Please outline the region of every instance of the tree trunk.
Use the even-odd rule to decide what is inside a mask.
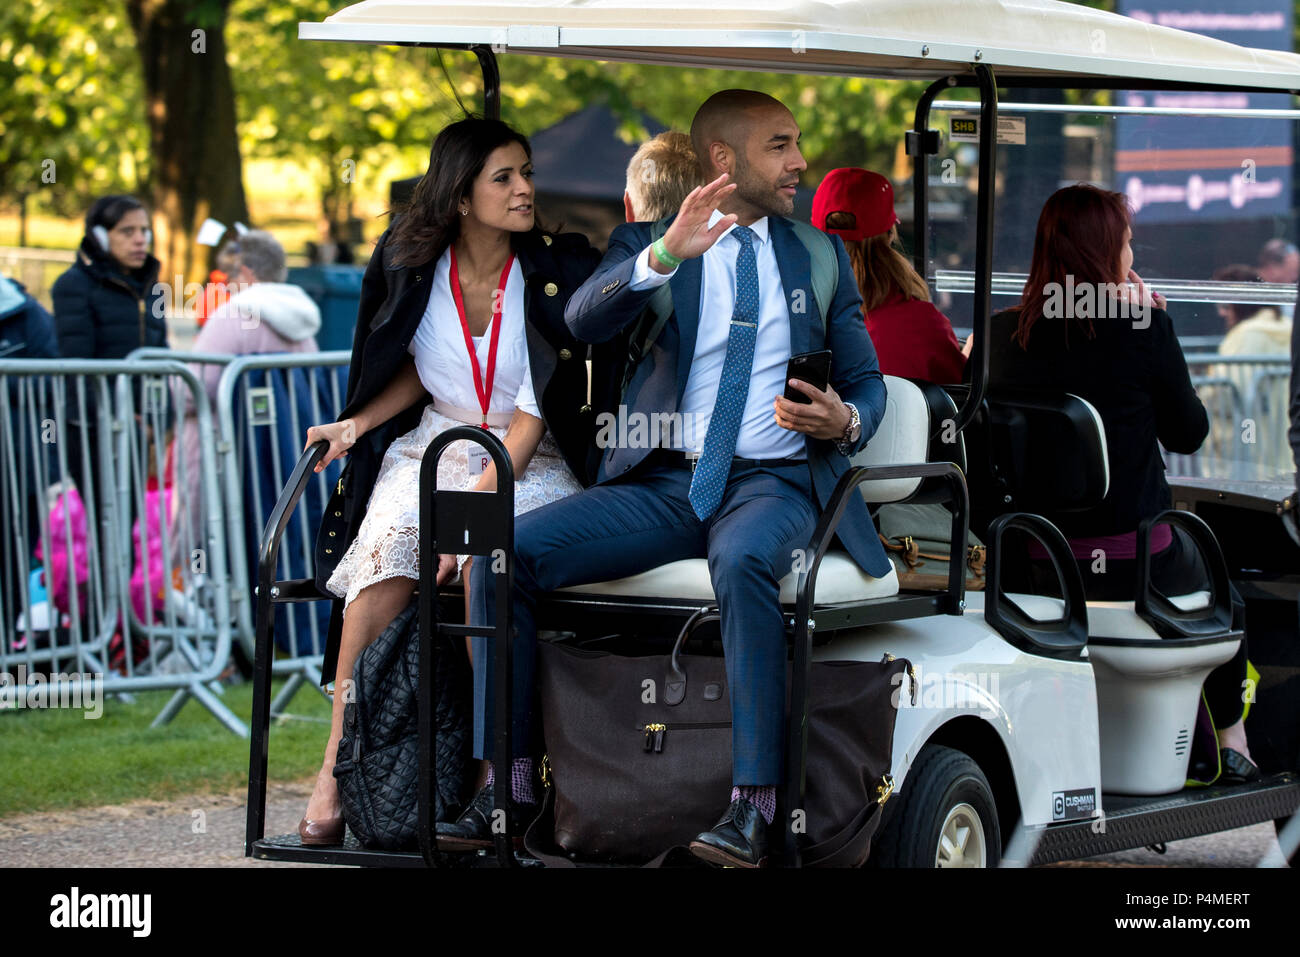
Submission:
[[[230,0],[124,0],[134,30],[142,64],[151,159],[148,185],[155,237],[154,253],[162,262],[160,281],[173,283],[177,274],[189,281],[204,281],[209,266],[209,251],[194,242],[199,225],[210,216],[228,225],[248,219],[236,125],[235,97],[223,33]]]
[[[336,242],[340,244],[347,242],[348,224],[352,214],[353,186],[355,179],[355,162],[351,156],[351,151],[340,148],[331,148],[326,151],[329,158],[320,183],[321,227],[328,232],[319,239],[323,243]]]

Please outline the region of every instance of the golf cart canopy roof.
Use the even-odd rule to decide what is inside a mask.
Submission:
[[[976,63],[992,67],[999,78],[1079,79],[1078,87],[1115,86],[1114,79],[1175,86],[1223,86],[1300,91],[1300,55],[1254,49],[1057,0],[713,0],[515,0],[511,2],[430,2],[426,0],[363,0],[317,23],[300,23],[300,39],[457,47],[479,45],[501,52],[710,68],[928,79],[966,72]]]

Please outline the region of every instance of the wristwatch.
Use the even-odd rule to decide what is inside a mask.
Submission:
[[[859,414],[854,404],[845,402],[845,405],[850,413],[850,419],[841,438],[836,441],[837,449],[846,457],[850,455],[854,446],[858,442],[861,432],[861,423]]]

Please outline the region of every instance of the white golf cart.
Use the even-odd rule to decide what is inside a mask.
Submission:
[[[1096,504],[1109,482],[1102,422],[1087,401],[1065,394],[986,395],[999,88],[1300,90],[1300,57],[1241,47],[1052,0],[928,2],[889,0],[792,5],[782,0],[738,0],[702,5],[673,0],[532,0],[476,4],[367,0],[299,30],[303,39],[472,49],[482,66],[489,115],[499,111],[498,54],[525,54],[667,65],[930,80],[906,143],[916,160],[914,253],[919,267],[927,267],[928,167],[942,140],[929,123],[931,105],[942,90],[978,90],[978,179],[973,321],[976,337],[969,387],[947,389],[889,377],[886,419],[838,488],[808,547],[813,560],[782,584],[794,660],[784,806],[803,807],[807,753],[808,675],[810,661],[907,658],[913,665],[916,692],[900,696],[890,772],[878,792],[884,816],[871,864],[916,867],[1046,863],[1152,844],[1288,817],[1300,804],[1295,757],[1254,784],[1184,788],[1201,684],[1211,669],[1232,657],[1242,636],[1233,626],[1227,567],[1211,528],[1186,510],[1163,515],[1195,541],[1212,576],[1207,592],[1168,598],[1147,587],[1130,602],[1087,602],[1065,538],[1036,511]],[[420,851],[378,853],[349,840],[337,848],[302,847],[297,836],[264,836],[273,603],[319,599],[311,581],[274,581],[279,537],[323,450],[318,446],[303,454],[262,541],[246,854],[261,859],[408,867],[449,863],[434,847],[428,743],[424,738]],[[945,502],[952,515],[952,542],[965,542],[969,519],[969,501],[996,502],[987,530],[986,587],[967,594],[960,561],[952,563],[944,591],[901,591],[896,576],[871,580],[829,547],[847,495],[863,494],[870,503]],[[681,562],[624,580],[565,590],[544,600],[538,621],[578,635],[659,628],[666,637],[713,599],[705,560]],[[424,491],[421,550],[432,555],[437,538],[510,545],[509,486],[471,506],[433,494],[431,481]],[[1002,542],[1013,533],[1036,538],[1058,568],[1060,598],[1009,593],[1002,587]],[[509,642],[495,641],[496,760],[509,760]],[[508,832],[477,863],[516,866]],[[800,865],[801,836],[785,826],[782,863]],[[421,585],[423,628],[432,629],[435,588]],[[489,442],[501,475],[510,475],[503,446]],[[433,453],[464,432],[436,439],[424,463],[427,477]],[[1033,449],[1029,457],[1006,454],[1008,448]],[[432,661],[426,646],[421,680]],[[455,635],[472,629],[439,625]],[[1145,525],[1138,554],[1147,554]]]

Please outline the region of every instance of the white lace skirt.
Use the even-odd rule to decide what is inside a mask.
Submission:
[[[419,477],[423,452],[436,434],[462,423],[437,413],[431,403],[425,410],[418,427],[391,442],[383,460],[359,531],[326,585],[331,592],[345,600],[345,609],[365,587],[395,577],[419,579]],[[580,485],[573,477],[550,434],[546,432],[522,479],[515,482],[515,515],[519,515],[582,490]],[[471,489],[478,481],[469,476],[466,442],[457,442],[444,451],[439,461],[438,488]],[[490,428],[498,438],[504,437],[505,428]],[[458,567],[466,558],[458,556]]]

